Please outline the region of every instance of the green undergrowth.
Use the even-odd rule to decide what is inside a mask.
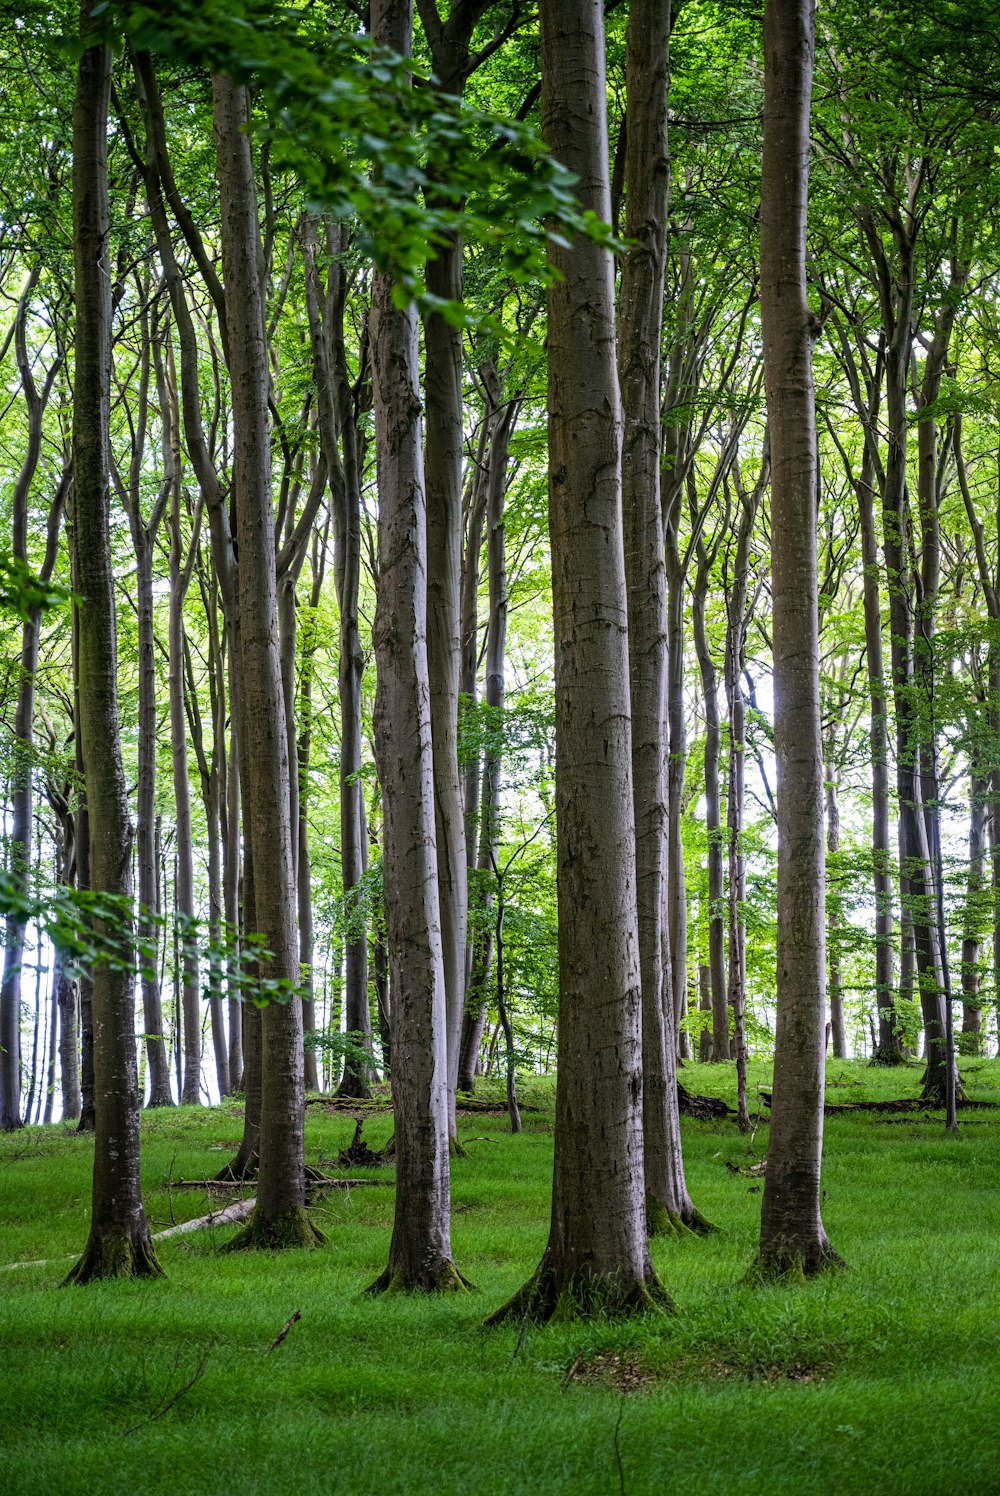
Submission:
[[[481,1330],[482,1320],[515,1292],[536,1267],[547,1235],[552,1138],[551,1083],[525,1083],[524,1133],[512,1138],[502,1114],[459,1114],[465,1156],[452,1161],[454,1263],[479,1292],[436,1297],[365,1294],[387,1263],[394,1194],[385,1184],[321,1194],[311,1212],[326,1244],[312,1252],[218,1254],[234,1227],[159,1242],[165,1281],[58,1288],[87,1236],[92,1141],[54,1126],[0,1137],[0,1264],[45,1262],[0,1273],[0,1488],[6,1496],[195,1496],[405,1493],[618,1493],[681,1496],[945,1496],[995,1492],[1000,1352],[1000,1110],[962,1112],[959,1136],[946,1135],[942,1115],[840,1115],[827,1118],[824,1219],[832,1243],[850,1267],[799,1288],[749,1289],[740,1282],[754,1254],[763,1179],[747,1171],[767,1153],[766,1111],[749,1139],[729,1121],[683,1122],[688,1177],[693,1201],[720,1231],[652,1242],[654,1265],[680,1312],[637,1320]],[[143,1119],[143,1181],[154,1231],[207,1211],[206,1194],[179,1188],[176,1181],[215,1175],[241,1136],[237,1107],[155,1113]],[[918,1094],[920,1067],[883,1071],[831,1060],[828,1099],[838,1103]],[[308,1107],[307,1161],[326,1173],[353,1135],[353,1116]],[[966,1059],[962,1074],[970,1097],[1000,1103],[1000,1063]],[[689,1090],[733,1098],[732,1067],[687,1066],[682,1076]],[[388,1114],[366,1120],[365,1141],[378,1148],[392,1129]],[[765,1068],[751,1066],[751,1101],[768,1084]],[[356,1170],[353,1176],[385,1180],[387,1171]]]

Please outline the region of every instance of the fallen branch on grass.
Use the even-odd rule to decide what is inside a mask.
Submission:
[[[256,1196],[237,1202],[225,1208],[165,1229],[153,1234],[152,1240],[159,1241],[179,1235],[186,1234],[211,1227],[240,1223],[249,1217],[256,1205]]]

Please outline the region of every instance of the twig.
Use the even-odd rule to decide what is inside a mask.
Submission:
[[[267,1348],[268,1353],[277,1348],[287,1337],[293,1325],[301,1319],[301,1310],[298,1308],[288,1320],[280,1331]]]
[[[165,1402],[153,1413],[148,1417],[122,1431],[121,1437],[127,1437],[163,1416],[174,1407],[179,1400],[198,1382],[203,1375],[211,1352],[211,1347],[204,1351],[196,1369],[190,1378]]]

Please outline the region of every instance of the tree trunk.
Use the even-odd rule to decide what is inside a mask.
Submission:
[[[434,311],[424,318],[426,437],[425,475],[427,514],[427,641],[434,770],[435,834],[445,983],[449,1135],[455,1148],[455,1104],[465,993],[468,893],[464,809],[457,754],[460,669],[460,616],[463,432],[462,366],[462,330]],[[426,281],[428,293],[457,303],[462,296],[462,249],[459,237],[451,235],[438,246],[427,262]]]
[[[972,775],[970,785],[969,855],[966,886],[966,902],[962,945],[961,976],[963,1008],[962,1031],[962,1052],[978,1055],[981,1051],[982,1009],[979,999],[981,976],[979,961],[984,909],[984,880],[985,835],[989,781]]]
[[[493,717],[488,726],[496,741],[502,737],[502,716],[504,712],[508,599],[504,513],[510,438],[517,412],[516,401],[501,407],[502,390],[495,367],[483,373],[493,404],[486,484],[488,611],[485,658],[484,704]],[[492,880],[485,882],[495,867],[500,845],[500,804],[502,757],[499,747],[490,745],[482,754],[481,795],[478,818],[479,842],[476,866],[483,879],[481,920],[473,938],[464,1005],[458,1078],[461,1091],[472,1092],[485,1021],[494,950],[494,921],[489,917],[494,898]]]
[[[721,729],[718,701],[718,674],[709,648],[705,620],[705,602],[709,580],[707,568],[700,564],[692,596],[692,629],[701,675],[706,724],[704,759],[707,846],[708,916],[708,978],[712,1022],[710,1045],[712,1057],[721,1060],[729,1057],[728,1008],[727,1004],[724,879],[724,837],[722,828],[720,770]]]
[[[90,888],[118,902],[113,917],[93,920],[94,935],[105,950],[93,963],[95,1137],[91,1227],[84,1253],[66,1280],[83,1284],[98,1277],[160,1276],[142,1204],[139,1162],[139,1102],[134,1031],[134,979],[127,963],[110,961],[111,950],[131,949],[132,836],[118,725],[115,602],[109,531],[111,316],[107,158],[107,119],[112,67],[111,47],[87,44],[91,0],[84,0],[80,18],[85,49],[79,61],[73,121],[73,206],[76,326],[72,438],[74,485],[74,584],[79,596],[79,730],[85,773],[91,849]]]
[[[667,123],[669,84],[668,52],[671,21],[669,0],[637,0],[630,11],[627,35],[626,82],[629,106],[625,170],[627,239],[633,243],[622,264],[618,365],[623,409],[622,474],[623,541],[627,603],[638,932],[641,985],[643,1136],[646,1223],[649,1235],[707,1228],[690,1199],[683,1171],[676,1078],[676,1027],[671,1021],[671,958],[678,949],[682,971],[686,969],[682,947],[666,946],[664,907],[667,892],[668,812],[663,756],[668,665],[663,523],[660,492],[660,354],[669,182]]]
[[[637,916],[628,644],[621,506],[621,409],[615,355],[613,263],[609,251],[578,235],[569,247],[550,246],[551,262],[561,277],[548,289],[549,514],[553,578],[556,699],[556,791],[560,993],[560,1058],[557,1081],[552,1217],[548,1242],[536,1274],[494,1318],[644,1311],[669,1303],[651,1265],[646,1231],[642,1095],[642,1008]],[[580,204],[606,223],[610,216],[603,17],[600,0],[542,0],[542,130],[549,151],[577,177]]]
[[[897,1065],[902,1059],[902,1044],[896,1024],[893,982],[893,923],[890,842],[888,701],[884,671],[880,588],[874,514],[873,463],[866,447],[860,479],[856,486],[861,530],[866,654],[870,700],[869,738],[872,782],[872,844],[875,905],[875,985],[878,1016],[878,1044],[872,1059],[883,1065]]]
[[[168,627],[168,683],[170,707],[171,749],[175,811],[175,908],[179,926],[179,942],[182,956],[184,1064],[181,1103],[195,1106],[200,1102],[201,1078],[201,1020],[197,939],[195,935],[194,858],[184,694],[184,602],[191,573],[190,565],[185,563],[180,523],[180,494],[179,433],[174,422],[169,422],[172,433],[170,481],[171,487],[168,521],[170,536],[170,589]]]
[[[263,962],[263,976],[278,988],[261,1015],[261,1112],[257,1206],[248,1227],[230,1244],[231,1248],[312,1246],[320,1239],[305,1211],[303,1046],[289,797],[290,767],[278,644],[274,522],[272,508],[267,354],[260,268],[260,244],[246,90],[226,75],[213,76],[213,101],[221,214],[221,241],[229,336],[228,351],[234,432],[234,482],[239,569],[241,730],[248,773],[243,777],[253,858],[255,927],[270,954]]]
[[[836,900],[827,898],[828,973],[829,1003],[833,1057],[846,1060],[847,1054],[840,954],[840,925],[839,910]],[[836,854],[840,851],[840,817],[837,790],[837,770],[833,761],[827,763],[825,777],[826,824],[827,830],[827,853]]]
[[[388,1265],[371,1290],[458,1288],[464,1283],[451,1260],[448,1088],[445,977],[438,895],[433,755],[427,645],[427,538],[418,365],[418,321],[414,307],[396,308],[390,273],[379,270],[374,276],[370,325],[378,468],[380,569],[374,639],[378,674],[375,709],[376,755],[383,795],[383,855],[386,923],[391,979],[392,1078],[397,1176],[396,1205]],[[409,56],[412,42],[412,8],[408,0],[377,0],[372,7],[372,37],[376,44]]]
[[[330,294],[323,300],[316,264],[315,219],[308,219],[303,237],[307,306],[318,400],[320,445],[328,468],[334,531],[334,572],[340,619],[338,669],[341,738],[339,778],[342,885],[350,933],[346,946],[345,999],[347,1029],[363,1053],[371,1048],[367,937],[357,895],[366,866],[364,795],[362,780],[362,687],[364,663],[359,626],[359,590],[361,563],[361,481],[354,400],[348,373],[345,331],[346,273],[341,262],[344,240],[331,231],[327,236],[333,282]],[[365,1099],[370,1093],[370,1065],[353,1057],[346,1061],[337,1094]]]
[[[667,791],[667,932],[670,961],[669,983],[672,991],[673,1033],[676,1056],[686,1059],[691,1051],[687,1034],[681,1023],[685,1008],[687,984],[687,899],[682,830],[683,800],[687,753],[684,664],[684,584],[685,568],[679,553],[676,530],[679,520],[679,502],[665,533],[667,595],[666,601],[667,663],[666,695]]]
[[[36,678],[42,613],[39,607],[31,607],[22,625],[11,772],[8,788],[10,807],[8,870],[28,884],[32,851],[33,729]],[[30,299],[38,278],[38,269],[31,273],[15,314],[15,354],[27,408],[27,430],[24,455],[11,498],[12,522],[12,557],[26,566],[28,562],[29,496],[41,453],[43,416],[55,367],[41,392],[37,389],[28,352],[25,326]],[[21,916],[13,912],[5,919],[3,973],[0,983],[0,1130],[12,1130],[22,1125],[20,1097],[21,1081],[20,1031],[21,975],[24,953],[26,924]],[[61,481],[49,505],[46,554],[39,574],[44,583],[51,578],[57,555],[65,486]]]
[[[826,1239],[820,1211],[825,1025],[823,773],[820,719],[816,512],[818,480],[812,360],[815,325],[807,301],[805,263],[810,103],[814,46],[814,14],[810,0],[767,0],[765,11],[765,89],[761,227],[761,309],[771,461],[771,530],[775,723],[778,830],[777,1024],[771,1123],[757,1271],[764,1278],[811,1275],[839,1261]]]

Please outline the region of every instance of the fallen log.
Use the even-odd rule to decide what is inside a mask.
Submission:
[[[158,1241],[216,1226],[221,1226],[240,1223],[249,1217],[256,1205],[256,1196],[236,1202],[225,1208],[154,1233],[151,1240]]]
[[[943,1105],[918,1098],[899,1098],[883,1101],[860,1101],[852,1103],[825,1103],[823,1112],[827,1115],[862,1113],[891,1113],[918,1114],[944,1110]],[[960,1110],[996,1109],[1000,1103],[966,1099],[958,1099],[955,1107]],[[765,1106],[770,1108],[772,1092],[761,1089],[759,1095]]]
[[[393,1179],[337,1178],[311,1173],[306,1181],[308,1189],[323,1188],[352,1188],[370,1186],[390,1186],[395,1183]],[[213,1179],[189,1180],[180,1179],[172,1182],[172,1188],[199,1189],[209,1193],[215,1190],[240,1189],[247,1187],[243,1180],[230,1181]]]
[[[733,1109],[721,1098],[712,1097],[690,1093],[678,1081],[677,1086],[678,1107],[681,1115],[692,1117],[703,1120],[714,1118],[723,1118],[733,1115]]]

